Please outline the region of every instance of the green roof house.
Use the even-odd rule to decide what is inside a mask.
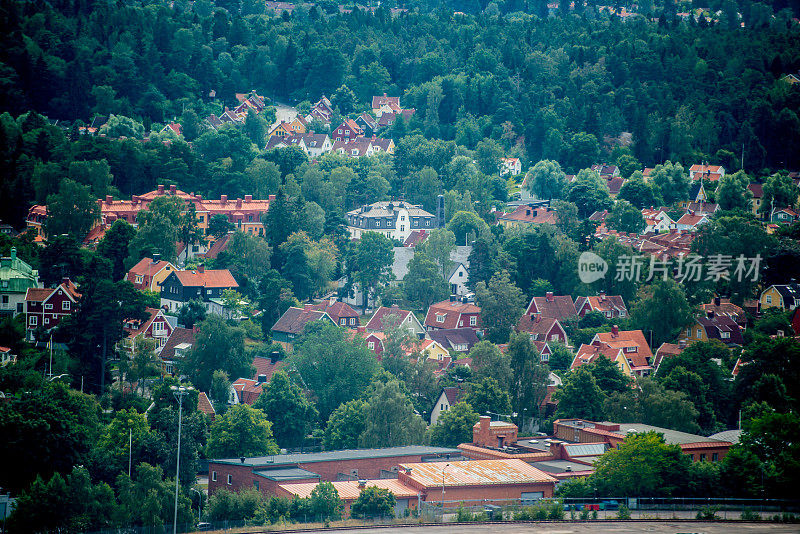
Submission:
[[[16,249],[11,247],[10,257],[0,257],[0,315],[16,315],[24,311],[25,296],[28,288],[41,288],[38,276],[38,272],[25,262],[17,257]]]

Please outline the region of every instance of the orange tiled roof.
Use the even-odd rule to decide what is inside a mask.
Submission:
[[[192,270],[174,271],[180,282],[184,287],[204,287],[227,288],[233,288],[240,287],[228,269],[221,270],[205,270],[202,272],[198,270]]]

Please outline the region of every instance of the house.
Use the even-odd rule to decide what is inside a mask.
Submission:
[[[158,352],[159,359],[161,360],[162,374],[172,376],[177,374],[180,364],[184,359],[188,352],[192,347],[195,341],[195,330],[175,326],[164,344]]]
[[[378,121],[369,114],[365,112],[355,119],[356,124],[360,127],[364,133],[365,137],[371,137],[375,135],[378,131]]]
[[[37,288],[41,286],[38,275],[38,271],[34,269],[28,264],[17,256],[16,248],[12,246],[9,256],[0,258],[0,316],[10,315],[15,316],[25,311],[25,297],[28,290],[32,288]]]
[[[567,337],[566,332],[558,320],[558,319],[539,316],[533,316],[525,314],[519,320],[515,328],[517,332],[524,332],[529,334],[532,341],[545,342],[557,342],[567,345]]]
[[[258,379],[254,380],[245,378],[239,378],[231,383],[233,394],[231,402],[233,404],[245,404],[251,406],[254,404],[263,391],[263,387],[266,383],[266,380]]]
[[[446,348],[435,340],[431,339],[424,339],[416,343],[406,349],[406,353],[410,356],[414,354],[414,351],[418,350],[425,360],[432,360],[438,362],[444,362],[445,366],[449,366],[449,364],[452,359],[447,348]]]
[[[372,103],[371,107],[374,115],[379,118],[385,113],[398,113],[402,111],[402,108],[400,104],[400,97],[389,97],[385,92],[382,96],[372,96]]]
[[[451,266],[450,270],[446,278],[449,284],[451,294],[461,296],[466,295],[470,292],[466,285],[468,281],[469,275],[467,267],[462,263],[458,262]]]
[[[428,331],[427,336],[431,339],[436,341],[447,350],[462,353],[468,353],[479,340],[476,331],[472,328],[456,328],[452,329],[440,329]]]
[[[752,214],[758,218],[762,218],[762,210],[761,210],[763,199],[763,184],[757,183],[752,183],[748,185],[748,189],[752,195]]]
[[[681,200],[678,204],[679,207],[683,209],[687,209],[690,203],[702,203],[707,201],[708,196],[705,190],[704,184],[701,180],[700,182],[693,182],[690,186],[688,200]]]
[[[760,307],[762,311],[771,308],[776,307],[786,311],[796,309],[800,303],[800,284],[796,283],[781,285],[772,285],[762,292],[760,298]]]
[[[570,367],[573,370],[584,364],[590,364],[600,357],[604,357],[617,364],[623,374],[630,377],[641,377],[648,376],[653,370],[651,363],[653,356],[641,330],[620,331],[617,326],[613,326],[611,332],[601,333],[596,334],[589,345],[585,344],[581,345]]]
[[[329,299],[317,304],[311,305],[311,309],[324,312],[339,326],[350,328],[356,328],[360,324],[359,319],[359,315],[352,307],[345,303],[338,301],[334,298]]]
[[[686,209],[691,211],[698,215],[704,215],[709,217],[711,216],[720,209],[717,203],[702,201],[696,202],[689,202]]]
[[[627,434],[638,433],[655,432],[662,435],[667,445],[678,445],[683,453],[691,457],[693,461],[707,461],[716,462],[721,461],[727,454],[733,443],[707,437],[639,423],[631,423],[595,422],[582,419],[559,419],[553,422],[554,438],[580,444],[605,443],[614,448],[625,440]]]
[[[686,343],[684,339],[677,344],[667,343],[663,343],[656,351],[652,364],[653,369],[653,375],[657,374],[661,363],[667,359],[680,355],[686,347]]]
[[[436,425],[440,416],[461,401],[466,394],[466,390],[465,390],[459,386],[457,387],[447,387],[443,388],[436,402],[431,410],[430,421],[431,426]]]
[[[689,176],[692,181],[701,180],[707,182],[715,182],[720,180],[725,174],[725,170],[722,166],[694,164],[689,168]]]
[[[736,321],[727,316],[721,315],[717,315],[714,311],[710,310],[703,316],[695,317],[694,322],[679,334],[679,340],[684,340],[689,345],[701,341],[705,342],[715,339],[719,340],[727,345],[735,345],[740,346],[744,343],[741,330]]]
[[[613,198],[617,197],[621,189],[627,180],[620,176],[612,176],[607,178],[606,183],[607,187],[609,191],[609,195]]]
[[[225,289],[235,289],[239,287],[229,270],[206,270],[202,264],[195,270],[174,270],[167,276],[161,284],[161,307],[174,313],[192,300],[198,300],[205,305],[207,312],[213,312],[214,309],[211,304],[211,298],[221,298]]]
[[[198,395],[198,403],[197,410],[207,416],[209,420],[213,422],[216,416],[216,412],[214,408],[213,404],[205,392],[200,392]]]
[[[622,297],[618,295],[615,296],[607,295],[602,291],[596,296],[578,297],[575,301],[575,308],[579,317],[584,317],[587,313],[594,312],[601,312],[606,319],[621,318],[625,318],[629,315],[626,306]]]
[[[691,210],[687,210],[685,214],[679,218],[675,225],[677,230],[681,231],[686,230],[694,230],[699,226],[709,222],[709,216],[702,214],[698,214]]]
[[[743,308],[730,302],[730,299],[723,299],[717,296],[712,299],[712,302],[701,305],[702,312],[712,311],[717,315],[726,316],[732,318],[743,330],[747,325],[747,314]]]
[[[336,324],[330,316],[323,311],[314,310],[311,305],[305,305],[304,308],[290,307],[284,313],[272,327],[271,330],[273,341],[278,343],[287,350],[292,350],[292,344],[295,338],[301,334],[306,326],[309,322],[321,320],[328,321],[332,324]]]
[[[231,239],[234,235],[235,231],[229,231],[228,233],[214,240],[208,248],[206,252],[202,257],[209,259],[217,259],[220,253],[224,252],[227,249]]]
[[[352,119],[347,118],[340,125],[332,130],[331,136],[334,141],[349,140],[353,140],[359,137],[364,137],[364,130]]]
[[[33,331],[40,327],[47,329],[53,328],[59,324],[60,320],[74,312],[81,297],[74,283],[68,278],[64,278],[56,288],[27,288],[25,298],[26,327],[28,339],[32,339]]]
[[[307,133],[294,133],[290,135],[282,137],[276,136],[270,137],[266,146],[266,150],[295,146],[299,147],[311,158],[317,158],[333,149],[333,145],[328,134]]]
[[[797,221],[799,217],[797,212],[792,209],[787,207],[787,208],[772,210],[770,218],[770,222],[774,223],[785,224],[791,224]]]
[[[426,211],[420,206],[411,204],[404,201],[380,201],[351,211],[346,214],[348,231],[352,239],[359,239],[364,232],[371,231],[381,233],[390,238],[403,242],[409,237],[412,231],[424,229],[428,231],[437,227],[437,217]]]
[[[174,328],[168,321],[161,309],[147,307],[145,310],[147,316],[143,321],[135,320],[128,320],[124,322],[123,329],[127,337],[121,341],[121,345],[124,350],[128,352],[129,356],[133,355],[136,349],[136,343],[145,339],[150,339],[154,341],[156,350],[164,347]]]
[[[173,133],[178,136],[182,136],[182,128],[180,124],[172,122],[166,125],[161,129],[159,133]]]
[[[600,177],[607,179],[612,177],[616,177],[620,175],[620,169],[615,165],[609,165],[604,163],[602,164],[598,164],[592,165],[591,170],[598,173]]]
[[[309,123],[314,120],[320,121],[322,123],[326,126],[330,124],[330,119],[334,112],[333,107],[329,99],[323,95],[319,101],[315,103],[310,110],[309,114],[305,118],[306,122]]]
[[[664,209],[648,209],[646,208],[641,210],[642,216],[645,222],[645,227],[641,234],[651,233],[658,233],[667,232],[676,227],[676,223],[670,218]]]
[[[563,320],[577,315],[577,313],[572,297],[568,295],[564,296],[556,296],[551,292],[546,292],[546,295],[542,297],[533,297],[526,310],[525,314],[533,316],[537,315],[548,318],[553,318]]]
[[[189,262],[198,258],[205,256],[208,251],[208,245],[204,242],[196,242],[188,245],[182,242],[178,241],[175,248],[176,252],[176,262],[178,266],[183,267]]]
[[[413,230],[405,240],[403,243],[403,247],[415,247],[421,243],[427,238],[428,234],[427,230]]]
[[[500,176],[510,175],[515,176],[521,174],[522,169],[522,165],[520,159],[516,158],[507,157],[505,158],[501,158]]]
[[[298,132],[295,131],[291,124],[287,122],[281,121],[269,131],[269,138],[275,137],[279,137],[279,138],[291,136]]]
[[[392,315],[397,316],[401,325],[408,329],[412,334],[416,335],[425,334],[425,329],[413,313],[409,311],[400,309],[396,304],[390,307],[381,307],[376,310],[366,325],[366,332],[384,332],[384,321],[387,316]]]
[[[498,217],[498,224],[507,229],[514,228],[524,228],[532,224],[546,224],[555,225],[557,221],[557,215],[555,210],[547,206],[541,207],[534,207],[531,205],[519,205],[513,212],[504,214]]]
[[[382,114],[377,120],[377,127],[379,131],[392,126],[400,117],[407,124],[411,119],[415,113],[416,109],[411,109],[403,110],[399,112],[387,112]]]
[[[454,300],[449,300],[433,304],[428,309],[425,320],[425,326],[427,330],[432,330],[462,328],[469,327],[478,330],[482,329],[480,315],[481,309],[474,304],[461,302]]]
[[[382,354],[385,349],[384,343],[385,335],[383,332],[367,332],[365,327],[359,327],[353,334],[353,336],[358,336],[363,338],[369,350],[371,350],[377,357],[378,361],[382,361]]]
[[[12,350],[10,347],[0,346],[0,367],[6,367],[4,366],[15,364],[17,360],[17,356],[11,352]]]
[[[604,223],[609,215],[609,210],[603,210],[601,211],[596,211],[591,214],[588,219],[590,221],[600,223]]]
[[[136,289],[142,291],[151,291],[160,292],[161,283],[165,280],[170,273],[176,270],[176,267],[169,262],[161,260],[157,254],[152,258],[143,258],[127,272],[126,279],[133,284]]]

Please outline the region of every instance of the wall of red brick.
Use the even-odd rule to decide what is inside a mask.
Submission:
[[[458,487],[446,487],[444,498],[447,506],[458,507],[461,501],[490,500],[499,500],[520,499],[523,492],[544,492],[544,498],[553,497],[554,483],[550,483],[539,483],[504,485],[485,485]],[[442,492],[441,488],[430,488],[424,493],[423,501],[435,503],[442,501]]]
[[[685,454],[691,457],[693,461],[720,461],[726,456],[729,450],[729,446],[711,446],[707,447],[695,447],[682,449]],[[718,455],[717,459],[714,460],[714,454]]]

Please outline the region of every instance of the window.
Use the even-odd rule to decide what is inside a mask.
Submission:
[[[549,360],[549,354],[546,354],[542,353],[540,357],[541,362],[548,362]]]
[[[216,481],[217,479],[217,473],[216,471],[212,471],[212,481]]]
[[[706,454],[700,454],[700,461],[706,461]]]
[[[770,295],[766,295],[765,299],[767,304],[771,304],[772,302],[772,296]]]
[[[345,135],[350,135],[350,130],[345,130]]]
[[[691,328],[688,328],[686,331],[686,333],[687,337],[691,337]]]
[[[376,222],[376,227],[380,227],[381,225],[381,221],[379,220],[377,221]]]
[[[2,298],[2,303],[4,304],[8,304],[9,302],[9,296],[7,295],[3,295]]]
[[[199,222],[203,223],[204,221],[204,215],[200,215],[199,218]]]
[[[425,221],[425,226],[430,226],[430,221],[428,220]]]
[[[697,338],[701,338],[702,336],[702,330],[698,328],[696,332],[696,336]]]
[[[71,308],[71,302],[69,301],[66,301],[62,302],[62,310],[65,311],[69,311]]]
[[[400,227],[400,231],[403,232],[405,229],[405,225],[401,225]]]
[[[342,129],[338,129],[337,132],[338,134],[342,134]]]
[[[340,324],[341,326],[345,326],[347,321],[345,318],[341,318],[340,320]]]
[[[459,327],[463,327],[464,323],[463,320],[459,320]]]
[[[436,322],[440,323],[444,323],[445,319],[445,315],[436,314]]]
[[[537,333],[533,334],[531,334],[531,339],[535,341],[538,340],[539,334]]]
[[[49,324],[49,320],[48,318],[44,318],[44,323],[45,325]]]
[[[458,275],[459,277],[463,277],[464,273],[463,271],[459,271]]]
[[[228,474],[227,477],[227,484],[230,485],[232,484],[232,475]]]
[[[373,341],[369,341],[371,342],[368,342],[368,346],[370,350],[374,350],[375,346],[375,343]]]
[[[559,338],[558,334],[553,334],[550,336],[550,340],[553,341],[557,341]]]
[[[730,337],[730,332],[721,332],[720,335],[721,338],[724,339],[729,339]]]
[[[713,462],[717,462],[719,460],[719,456],[718,453],[712,453],[712,460]]]
[[[135,280],[137,284],[141,284],[143,280],[143,276],[141,275],[136,275]]]
[[[355,325],[356,323],[356,318],[350,318],[350,325]]]
[[[53,309],[53,304],[51,303],[47,303],[44,305],[44,309]]]
[[[477,316],[471,316],[469,322],[470,326],[476,326],[477,324]]]
[[[637,347],[631,346],[627,347],[625,347],[625,352],[637,352]]]
[[[29,324],[33,326],[36,326],[38,323],[38,317],[36,316],[31,316],[29,320]]]

